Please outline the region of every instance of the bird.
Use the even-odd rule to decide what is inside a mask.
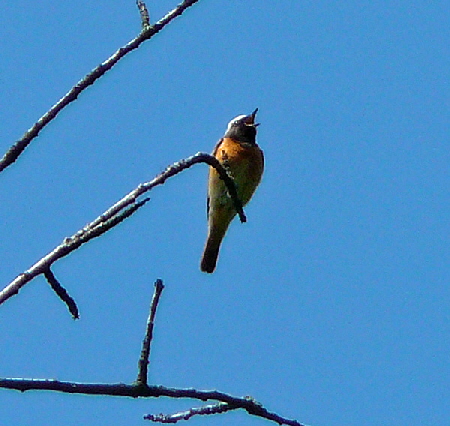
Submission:
[[[230,121],[224,135],[217,143],[212,154],[226,169],[233,179],[236,186],[238,197],[244,207],[249,202],[261,180],[264,168],[264,154],[256,142],[257,127],[260,123],[255,123],[255,119],[258,108],[249,115],[240,115]],[[233,202],[229,195],[225,184],[214,167],[210,166],[208,179],[207,202],[207,211],[208,225],[207,238],[202,257],[200,267],[201,271],[208,273],[214,273],[222,241],[231,222],[237,213]]]

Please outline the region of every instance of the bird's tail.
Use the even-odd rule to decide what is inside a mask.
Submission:
[[[220,245],[223,238],[214,238],[214,236],[210,235],[207,240],[206,244],[201,261],[201,265],[200,267],[201,271],[205,272],[210,273],[214,272],[216,265],[217,260],[219,253]]]

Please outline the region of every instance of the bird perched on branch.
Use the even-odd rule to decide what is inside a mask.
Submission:
[[[234,180],[239,198],[243,206],[248,203],[260,182],[264,167],[264,158],[263,153],[256,142],[257,127],[260,123],[255,123],[256,109],[252,114],[239,116],[230,121],[224,136],[218,142],[212,153],[227,170]],[[211,274],[215,269],[221,243],[230,223],[237,213],[233,202],[228,193],[226,186],[215,169],[210,166],[209,171],[207,204],[208,222],[208,235],[201,262],[201,270]]]

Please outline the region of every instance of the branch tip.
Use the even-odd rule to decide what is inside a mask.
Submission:
[[[66,305],[74,320],[75,319],[79,319],[79,311],[76,303],[74,299],[70,296],[65,288],[58,281],[53,273],[49,266],[43,273],[47,281],[52,289],[56,294]]]
[[[148,379],[148,370],[150,351],[150,347],[153,336],[154,321],[156,314],[157,307],[160,299],[161,294],[164,288],[163,280],[157,279],[154,285],[155,288],[150,306],[150,310],[149,315],[147,320],[146,331],[142,346],[141,354],[138,363],[138,370],[137,383],[147,385]]]

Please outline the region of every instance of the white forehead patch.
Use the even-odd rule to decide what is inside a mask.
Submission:
[[[227,131],[231,128],[232,124],[236,122],[237,121],[241,120],[246,117],[248,116],[245,115],[240,115],[236,117],[229,122],[227,127]]]

